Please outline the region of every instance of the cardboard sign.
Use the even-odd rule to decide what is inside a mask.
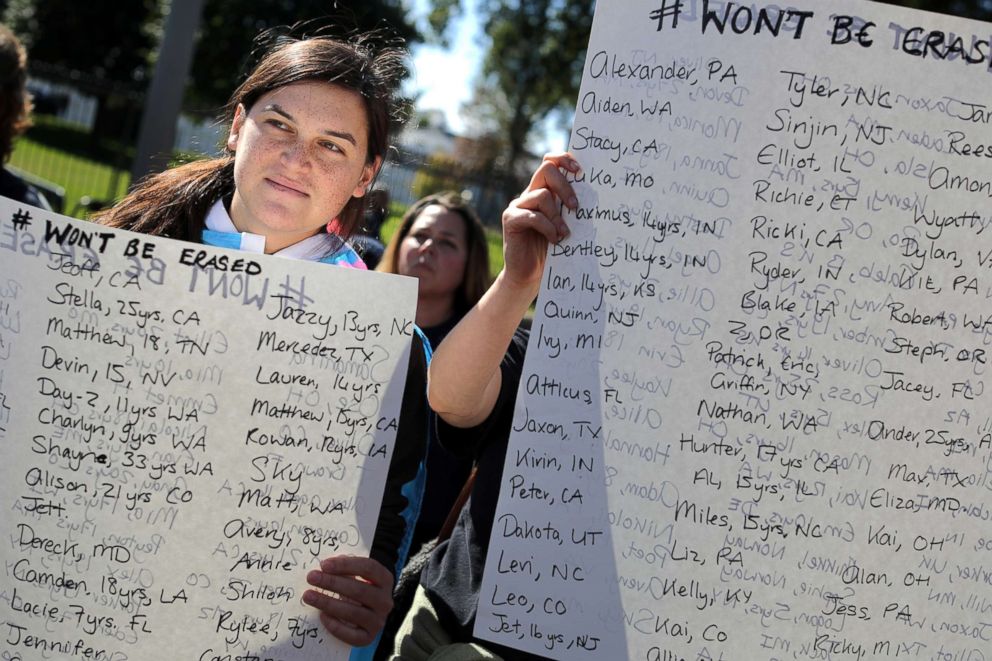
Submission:
[[[81,658],[113,660],[274,658],[305,659],[347,658],[349,648],[327,635],[314,609],[300,602],[307,572],[334,554],[368,554],[393,447],[411,341],[416,291],[414,280],[209,247],[116,230],[51,214],[4,199],[0,201],[0,442],[4,445],[0,500],[6,512],[0,646],[4,659]]]
[[[992,425],[987,387],[992,348],[992,89],[992,27],[976,22],[858,1],[806,1],[781,6],[670,0],[599,1],[570,146],[585,171],[576,179],[581,208],[568,218],[573,235],[550,252],[521,383],[475,630],[481,638],[557,659],[672,661],[707,659],[986,659],[992,646]]]

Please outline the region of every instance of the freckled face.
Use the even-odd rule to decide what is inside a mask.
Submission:
[[[227,144],[235,153],[235,190],[231,207],[232,221],[238,230],[266,236],[266,252],[273,252],[317,233],[341,211],[350,198],[363,196],[380,162],[367,163],[368,124],[364,104],[358,94],[332,84],[317,82],[301,82],[279,88],[264,95],[248,110],[241,106],[237,109]]]
[[[429,205],[422,210],[399,247],[398,270],[400,274],[417,277],[419,281],[419,296],[454,296],[464,277],[468,251],[465,223],[459,215],[438,205]]]

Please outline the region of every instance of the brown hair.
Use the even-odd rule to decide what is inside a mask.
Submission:
[[[303,39],[280,38],[255,67],[244,82],[235,90],[225,108],[225,122],[230,123],[239,104],[248,111],[260,97],[276,89],[299,82],[327,82],[357,93],[363,99],[368,121],[368,151],[366,162],[370,164],[385,157],[389,146],[390,122],[398,115],[395,91],[405,69],[405,50],[386,48],[374,52],[361,36],[349,42],[323,36]],[[97,215],[94,220],[105,225],[198,242],[206,213],[217,199],[229,197],[234,191],[234,154],[229,152],[219,158],[187,164],[145,179],[114,207]],[[335,229],[347,239],[363,217],[364,205],[362,198],[352,197],[338,215]],[[335,210],[328,210],[330,220]]]
[[[31,99],[26,90],[27,70],[27,57],[24,47],[9,28],[0,23],[0,158],[0,162],[5,162],[11,154],[13,140],[27,129],[31,124],[29,116],[32,108]]]
[[[484,227],[477,213],[460,194],[452,191],[446,191],[422,198],[413,204],[405,213],[397,230],[386,247],[379,265],[376,270],[389,273],[399,273],[399,245],[407,237],[411,228],[425,208],[436,205],[458,215],[463,221],[465,229],[467,248],[467,256],[464,276],[456,293],[454,305],[456,314],[462,315],[478,302],[490,284],[490,272],[488,249]]]

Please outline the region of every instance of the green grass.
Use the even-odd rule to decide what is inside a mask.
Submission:
[[[102,158],[106,158],[110,148],[100,144],[92,150],[85,149],[79,130],[57,124],[57,120],[38,118],[40,123],[16,141],[10,162],[15,167],[64,188],[65,198],[63,213],[83,218],[87,212],[79,206],[79,200],[85,196],[111,204],[126,192],[130,179],[130,173],[107,164]],[[58,149],[51,144],[60,144]]]
[[[489,257],[490,273],[493,278],[503,269],[502,237],[500,232],[487,227],[485,228]],[[380,230],[380,236],[386,244],[399,227],[401,219],[406,207],[396,203],[391,203],[389,215]]]
[[[488,247],[491,276],[494,278],[503,268],[504,263],[502,250],[503,246],[501,232],[497,232],[486,227],[486,235]]]

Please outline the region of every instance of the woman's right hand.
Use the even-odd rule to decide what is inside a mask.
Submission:
[[[578,176],[582,170],[570,153],[546,155],[524,191],[503,213],[504,268],[491,287],[440,344],[430,364],[428,393],[431,406],[443,420],[456,427],[467,428],[478,425],[493,411],[502,386],[501,362],[517,328],[539,289],[549,242],[557,243],[569,234],[560,212],[561,203],[571,209],[577,208],[579,201],[561,169]]]
[[[510,286],[532,289],[539,285],[549,242],[556,243],[568,236],[569,230],[560,213],[561,203],[573,211],[577,208],[578,202],[571,184],[567,181],[562,168],[577,176],[581,171],[579,164],[569,152],[546,155],[522,194],[509,205],[502,215],[504,266],[502,278]]]

